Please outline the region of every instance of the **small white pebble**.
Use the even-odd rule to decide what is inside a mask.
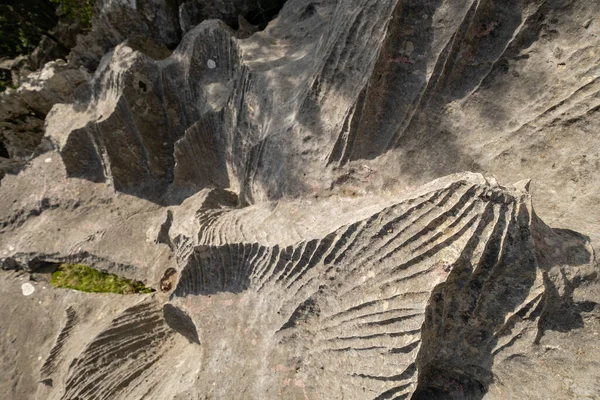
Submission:
[[[47,158],[43,161],[45,161],[45,163],[50,163],[52,160],[52,158]]]
[[[22,292],[24,296],[29,296],[34,293],[35,289],[35,288],[32,284],[27,282],[28,283],[23,283],[21,286]]]
[[[15,247],[11,245],[9,245],[9,251],[14,251],[15,249]]]
[[[210,59],[207,62],[207,64],[208,68],[212,69],[216,68],[216,62],[214,60]]]
[[[38,356],[38,360],[42,360],[42,356]]]
[[[42,289],[46,289],[45,285],[44,287],[43,285]]]
[[[38,303],[39,304],[41,305],[42,303],[41,299]]]

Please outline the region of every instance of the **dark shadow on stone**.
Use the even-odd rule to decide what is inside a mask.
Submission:
[[[20,265],[15,259],[11,257],[7,257],[7,258],[0,259],[0,269],[5,270],[13,270],[17,271],[23,268]]]
[[[165,221],[161,226],[157,238],[157,242],[168,245],[171,250],[174,250],[174,247],[169,236],[169,232],[173,221],[173,213],[171,210],[167,210],[167,217]]]
[[[170,304],[165,304],[163,307],[163,313],[165,321],[169,327],[182,335],[192,343],[200,344],[197,329],[191,318],[184,312],[180,309]]]
[[[56,271],[61,264],[58,262],[53,262],[42,259],[36,257],[28,261],[28,269],[33,273],[50,274]]]
[[[507,82],[516,82],[519,78],[513,66],[524,57],[523,52],[542,37],[554,15],[564,12],[562,2],[546,2],[532,15],[523,22],[523,13],[528,4],[512,0],[507,2],[486,1],[478,3],[478,9],[463,24],[459,30],[453,46],[447,49],[448,55],[441,57],[421,98],[410,123],[390,143],[390,149],[402,149],[401,170],[418,180],[425,172],[427,181],[450,173],[466,170],[484,173],[488,172],[479,165],[477,160],[466,154],[458,140],[463,132],[451,130],[452,122],[446,123],[448,106],[457,100],[463,100],[471,98],[479,112],[475,117],[483,121],[486,126],[504,126],[511,119],[510,108],[495,99],[494,95],[502,93]],[[475,98],[471,97],[474,91],[486,94]],[[523,155],[516,155],[518,161]]]
[[[564,269],[560,269],[560,274],[564,284],[563,292],[562,296],[552,280],[545,273],[544,282],[546,289],[546,305],[541,315],[536,343],[539,342],[545,331],[549,330],[561,332],[567,332],[573,329],[582,328],[584,324],[581,314],[582,309],[586,309],[589,304],[582,305],[580,308],[578,304],[574,302],[573,297],[575,286],[566,276]]]
[[[248,289],[250,285],[250,277],[253,271],[247,264],[247,260],[241,260],[237,258],[241,254],[247,254],[259,247],[258,252],[264,252],[266,248],[256,244],[236,243],[217,246],[210,246],[204,245],[196,247],[192,255],[188,258],[188,262],[182,271],[176,288],[173,294],[174,297],[184,297],[190,295],[211,295],[222,292],[240,293]],[[293,247],[289,247],[281,250],[282,254],[280,260],[281,267],[292,258]],[[280,248],[276,247],[276,254]]]
[[[236,193],[228,190],[220,189],[212,189],[208,194],[204,201],[203,208],[214,209],[225,207],[233,208],[239,206],[239,199]]]
[[[589,247],[591,241],[589,237],[578,232],[568,229],[553,228],[552,230],[558,237],[562,241],[565,254],[567,259],[566,264],[573,266],[589,264],[593,261],[593,255],[590,251]]]
[[[83,178],[95,183],[105,182],[106,178],[101,156],[98,153],[93,138],[95,137],[90,132],[97,131],[97,127],[92,123],[88,123],[85,127],[73,131],[69,136],[66,143],[60,153],[62,159],[65,166],[68,177],[77,178]]]
[[[540,341],[546,331],[568,332],[573,329],[582,328],[584,324],[582,313],[590,312],[594,310],[598,303],[592,299],[575,301],[575,292],[580,286],[597,281],[599,276],[598,271],[594,264],[594,251],[589,237],[580,233],[567,229],[553,229],[549,227],[534,213],[533,224],[536,228],[534,238],[538,252],[538,258],[543,270],[545,291],[544,306],[540,316],[536,343]]]
[[[358,99],[355,114],[351,121],[349,135],[349,144],[345,153],[340,159],[343,162],[361,159],[372,159],[382,154],[395,132],[407,123],[414,108],[418,103],[420,93],[426,89],[427,57],[431,52],[431,47],[434,37],[432,26],[434,13],[442,4],[441,0],[428,1],[426,5],[417,0],[402,0],[397,4],[376,64],[364,93]],[[414,49],[408,52],[403,47],[409,41]]]
[[[411,400],[435,400],[458,399],[481,399],[487,392],[487,387],[480,382],[481,379],[475,379],[472,377],[453,370],[451,366],[439,366],[435,368],[428,369],[425,373],[419,373],[419,379],[424,381],[435,382],[435,386],[419,386],[412,396]],[[487,376],[485,380],[491,380],[492,376]]]
[[[280,12],[287,0],[259,0],[255,1],[239,0],[235,0],[226,8],[232,11],[223,11],[218,2],[208,2],[200,0],[191,0],[180,5],[179,12],[180,23],[181,29],[184,34],[195,26],[199,25],[202,21],[210,19],[220,19],[236,31],[240,28],[239,19],[240,15],[250,24],[258,27],[258,30],[263,30]]]
[[[53,387],[53,380],[49,378],[48,379],[44,379],[39,382],[49,387]]]
[[[295,328],[300,324],[314,318],[318,318],[321,313],[319,306],[315,298],[311,297],[299,305],[295,310],[287,321],[278,329],[277,333],[287,329]]]
[[[558,271],[558,275],[551,276],[548,272],[544,274],[544,282],[546,289],[546,295],[544,308],[541,313],[538,325],[538,332],[535,342],[539,343],[546,331],[566,332],[584,327],[583,313],[589,313],[594,311],[599,304],[597,301],[587,300],[575,301],[574,294],[578,287],[583,284],[598,280],[598,272],[593,273],[586,277],[579,276],[569,277],[568,267],[559,266]]]
[[[253,25],[258,26],[259,30],[265,29],[269,22],[275,18],[276,18],[280,11],[283,7],[287,0],[263,0],[257,2],[258,7],[245,13],[244,16],[249,23]]]
[[[10,158],[9,154],[1,138],[0,139],[0,157],[5,158]]]
[[[505,2],[494,2],[490,0],[474,3],[443,49],[435,49],[439,56],[431,54],[434,35],[433,18],[442,3],[435,0],[424,3],[416,0],[403,0],[398,3],[377,63],[363,94],[358,98],[354,114],[350,122],[349,140],[344,154],[339,157],[342,163],[364,159],[373,159],[392,149],[400,150],[400,170],[420,183],[455,172],[470,170],[474,172],[485,172],[476,160],[467,155],[457,142],[461,132],[448,131],[452,125],[444,124],[446,107],[455,100],[468,98],[473,90],[495,88],[491,93],[502,91],[503,77],[512,73],[511,64],[523,57],[523,52],[541,36],[550,19],[564,7],[560,2],[547,2],[521,26],[528,3],[512,0]],[[506,121],[510,117],[502,106],[483,98],[484,106],[480,118],[490,121],[491,126],[495,120]],[[435,61],[435,67],[428,76],[427,59]]]
[[[169,57],[173,52],[163,44],[155,41],[147,37],[138,35],[127,39],[125,44],[134,50],[138,51],[151,58],[155,60],[163,60]]]
[[[495,226],[496,233],[492,236],[499,238],[505,228],[507,233],[503,241],[497,240],[488,244],[477,266],[469,264],[474,246],[469,242],[445,282],[437,286],[432,293],[422,328],[422,343],[417,359],[419,377],[417,389],[412,398],[417,400],[432,399],[482,399],[493,381],[492,366],[496,355],[501,349],[512,346],[512,340],[497,350],[498,340],[511,332],[517,321],[528,319],[532,325],[538,327],[538,336],[531,344],[537,343],[546,329],[564,332],[583,327],[581,312],[589,312],[598,305],[592,301],[574,302],[573,294],[578,284],[598,276],[593,271],[588,278],[579,275],[569,278],[566,268],[592,262],[588,239],[579,233],[563,230],[552,230],[533,214],[530,221],[530,214],[526,207],[521,207],[519,213],[508,222],[501,222]],[[540,270],[544,278],[544,292],[540,301],[525,302]],[[554,250],[561,249],[558,256]]]
[[[161,205],[177,205],[190,196],[206,188],[230,188],[227,160],[229,116],[226,111],[206,111],[207,96],[200,81],[227,91],[226,82],[236,77],[239,60],[232,56],[227,62],[231,63],[228,68],[211,70],[202,59],[221,45],[238,54],[232,40],[233,33],[222,23],[215,34],[219,41],[202,41],[197,36],[208,34],[201,28],[183,42],[178,52],[189,52],[191,65],[176,59],[160,62],[137,54],[129,67],[119,84],[104,81],[113,77],[110,65],[119,64],[118,49],[106,55],[111,64],[104,64],[97,74],[107,79],[96,78],[76,91],[74,109],[80,113],[104,97],[107,86],[118,85],[120,92],[114,107],[104,115],[96,115],[84,126],[70,132],[60,151],[68,176],[98,182],[109,181],[116,191],[145,199]]]
[[[174,165],[168,166],[173,170],[168,172],[173,176],[172,181],[164,200],[165,204],[180,204],[184,200],[205,188],[225,188],[230,186],[227,164],[227,155],[225,150],[227,146],[224,129],[225,121],[225,111],[210,112],[203,115],[191,126],[187,128],[181,138],[176,141],[173,146],[174,158]]]
[[[34,258],[28,262],[28,268],[30,272],[30,280],[37,282],[44,282],[50,284],[52,280],[52,274],[58,270],[60,263],[42,260],[37,258]]]
[[[151,41],[169,50],[175,49],[180,42],[182,37],[179,21],[178,0],[165,0],[160,2],[144,0],[135,2],[135,8],[114,2],[98,2],[93,20],[93,29],[80,37],[68,57],[70,64],[76,67],[82,66],[92,73],[98,68],[102,58],[116,46],[124,41],[133,39],[137,40],[141,38],[145,41]],[[157,56],[159,60],[163,51],[151,50],[148,55],[152,57]],[[144,44],[141,49],[142,53],[147,48]]]

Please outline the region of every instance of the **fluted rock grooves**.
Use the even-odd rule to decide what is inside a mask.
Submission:
[[[66,62],[53,62],[28,77],[27,85],[0,95],[0,255],[4,329],[0,361],[9,371],[0,384],[10,399],[98,400],[129,399],[420,399],[595,398],[600,391],[597,333],[600,329],[598,267],[592,244],[598,243],[600,171],[598,131],[600,27],[592,17],[600,13],[600,4],[581,1],[402,0],[244,1],[98,0],[93,30],[79,37]],[[141,282],[157,291],[147,295],[85,294],[46,286],[45,270],[64,262],[81,263]],[[35,292],[21,291],[22,279],[30,277]]]

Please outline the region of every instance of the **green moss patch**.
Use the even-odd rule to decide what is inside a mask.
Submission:
[[[62,264],[52,275],[52,285],[59,288],[68,288],[86,292],[101,293],[116,293],[121,294],[144,293],[151,293],[153,290],[144,286],[142,282],[129,280],[109,273],[99,271],[86,265],[78,264]]]

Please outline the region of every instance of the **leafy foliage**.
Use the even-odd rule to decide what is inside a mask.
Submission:
[[[50,0],[54,3],[62,6],[62,9],[64,13],[74,20],[79,20],[82,24],[85,30],[91,28],[91,23],[93,15],[95,0]]]
[[[50,31],[54,27],[58,21],[56,13],[55,5],[48,0],[8,0],[0,3],[0,57],[14,57],[21,54],[27,54],[31,52],[39,42],[43,34]]]
[[[58,20],[56,13],[55,5],[48,0],[5,0],[0,5],[0,59],[5,58],[13,58],[19,55],[32,53],[44,34],[49,32],[56,24]],[[0,92],[11,86],[12,83],[10,71],[0,71]]]
[[[151,293],[153,290],[144,286],[142,282],[137,281],[133,281],[100,271],[85,265],[79,264],[62,264],[52,275],[52,285],[56,287],[73,289],[86,292],[127,294],[138,293]]]
[[[0,4],[0,60],[4,58],[13,58],[20,55],[29,54],[34,50],[44,36],[52,40],[63,48],[69,50],[51,32],[58,22],[57,8],[61,9],[63,15],[74,21],[79,20],[81,29],[86,30],[91,29],[91,23],[93,15],[95,0],[3,0]],[[10,73],[0,71],[0,92],[11,86]]]
[[[5,91],[8,87],[12,87],[12,79],[10,71],[4,70],[0,70],[0,92]]]

